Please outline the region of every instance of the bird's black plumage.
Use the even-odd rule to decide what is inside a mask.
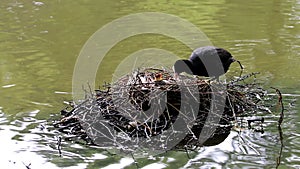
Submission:
[[[175,73],[179,74],[183,72],[185,72],[189,74],[208,77],[218,77],[222,75],[227,72],[229,68],[231,63],[235,61],[230,53],[226,50],[225,49],[211,46],[207,46],[205,47],[197,48],[197,49],[193,51],[189,59],[187,60],[181,59],[183,60],[177,60],[174,65],[174,69]]]

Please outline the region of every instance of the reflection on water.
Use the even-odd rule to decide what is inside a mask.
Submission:
[[[35,168],[98,168],[102,167],[113,168],[137,168],[132,158],[126,158],[111,154],[98,148],[90,148],[80,144],[66,142],[62,143],[62,157],[58,155],[57,142],[59,134],[47,126],[60,110],[65,107],[63,100],[71,100],[71,88],[73,67],[80,50],[88,38],[98,29],[112,20],[131,13],[150,11],[166,12],[186,19],[200,28],[210,39],[213,44],[227,49],[244,64],[246,73],[257,71],[262,73],[257,77],[262,80],[264,87],[274,86],[280,89],[283,93],[292,94],[300,94],[299,44],[300,4],[299,0],[251,1],[211,1],[201,2],[194,0],[163,1],[159,0],[143,1],[78,1],[18,1],[2,0],[0,4],[0,111],[0,147],[2,155],[0,159],[1,168],[25,168],[26,165]],[[261,134],[250,130],[233,130],[227,139],[219,145],[211,147],[203,147],[197,152],[190,152],[190,160],[184,152],[169,152],[163,156],[138,160],[138,166],[148,168],[152,167],[159,168],[202,168],[274,168],[280,147],[277,126],[278,112],[266,115],[264,125],[265,133]],[[99,85],[104,81],[110,81],[116,67],[129,55],[141,49],[148,48],[158,48],[167,50],[183,58],[188,57],[191,51],[176,40],[158,35],[146,35],[129,38],[116,45],[108,54],[99,68],[97,81]],[[284,96],[286,110],[284,122],[282,127],[284,135],[284,146],[281,166],[300,167],[300,157],[299,150],[300,136],[298,132],[300,119],[296,96]],[[239,70],[239,65],[232,65],[228,77],[236,75]]]
[[[0,134],[4,136],[1,142],[0,147],[5,156],[0,159],[1,164],[13,168],[15,167],[22,168],[30,163],[32,168],[47,167],[47,168],[64,167],[74,167],[83,168],[104,167],[111,168],[115,167],[120,168],[127,166],[134,169],[136,166],[133,159],[126,157],[119,157],[119,156],[95,147],[89,148],[83,145],[69,142],[63,142],[62,147],[62,158],[59,154],[57,147],[57,140],[60,134],[56,132],[51,128],[45,128],[47,122],[44,120],[38,120],[34,118],[39,111],[37,110],[32,112],[24,113],[15,117],[8,117],[1,113],[1,127]],[[279,156],[280,144],[276,127],[277,123],[277,118],[273,116],[265,116],[265,120],[264,127],[267,131],[263,134],[249,130],[245,130],[235,129],[224,142],[218,145],[210,147],[203,147],[197,152],[189,152],[190,160],[185,152],[169,152],[158,157],[150,157],[147,159],[137,159],[139,167],[151,167],[155,166],[159,168],[163,168],[167,167],[172,168],[184,167],[189,168],[196,168],[202,166],[220,168],[231,168],[236,167],[241,168],[244,166],[251,166],[255,168],[265,168],[265,166],[275,167],[275,159]],[[294,133],[290,137],[291,140],[287,139],[288,134],[285,134],[286,141],[284,150],[292,154],[289,156],[285,155],[286,159],[282,162],[297,161],[297,150],[295,146],[298,134]],[[290,140],[292,145],[287,144]],[[292,130],[295,126],[290,126]],[[293,113],[291,110],[287,113]],[[287,119],[291,118],[289,114]]]

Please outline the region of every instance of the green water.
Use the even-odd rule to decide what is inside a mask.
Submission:
[[[300,94],[300,1],[296,0],[265,0],[239,1],[218,0],[208,1],[184,0],[164,1],[158,0],[138,1],[80,0],[76,1],[66,0],[43,1],[42,4],[32,1],[1,0],[0,5],[0,139],[1,156],[0,163],[1,168],[25,168],[24,164],[31,164],[31,168],[39,168],[43,166],[47,168],[79,168],[122,167],[135,168],[136,166],[131,159],[109,154],[100,150],[86,147],[78,144],[63,143],[63,157],[59,157],[56,147],[56,137],[58,133],[42,130],[40,124],[45,124],[48,119],[53,118],[64,106],[63,101],[70,101],[72,97],[72,79],[74,67],[77,58],[86,41],[98,30],[115,19],[131,14],[141,12],[160,12],[175,15],[192,23],[205,33],[213,45],[227,49],[245,66],[245,73],[256,72],[262,73],[257,77],[263,81],[263,86],[268,89],[271,85],[279,89],[286,94]],[[192,159],[188,159],[184,152],[170,152],[163,156],[151,159],[139,160],[139,166],[144,166],[160,168],[198,168],[202,166],[206,168],[247,168],[251,167],[274,168],[276,164],[276,154],[279,150],[278,136],[276,132],[276,124],[271,121],[269,131],[263,135],[250,132],[244,136],[252,146],[259,147],[259,154],[249,151],[241,151],[238,138],[237,134],[234,130],[226,142],[227,149],[222,145],[199,150]],[[115,69],[127,56],[139,50],[147,48],[157,48],[170,51],[182,58],[186,58],[190,55],[191,50],[175,39],[160,35],[147,34],[134,36],[120,42],[111,49],[102,62],[97,73],[96,85],[100,85],[105,81],[110,82]],[[298,102],[289,104],[298,98],[285,96],[287,108],[283,126],[284,136],[284,146],[281,168],[295,168],[300,167],[300,156],[299,109]],[[239,72],[238,64],[233,64],[227,76],[233,76]]]

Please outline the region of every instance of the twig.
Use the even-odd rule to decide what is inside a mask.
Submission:
[[[244,69],[240,61],[238,60],[235,61],[240,65],[241,70],[240,74],[240,78],[241,77]]]
[[[234,85],[238,82],[243,81],[248,78],[254,76],[254,77],[258,74],[260,73],[258,72],[255,72],[242,76],[239,78],[235,80],[230,81],[228,84],[229,86]]]
[[[187,146],[184,147],[187,157],[189,158],[187,159],[191,159],[190,155],[189,154]]]
[[[26,168],[27,169],[32,169],[30,168],[31,164],[30,162],[27,166],[24,162],[22,162],[23,164]]]
[[[282,105],[281,106],[281,111],[280,116],[278,120],[278,124],[280,127],[283,121],[284,115],[284,106],[282,100],[282,95],[279,89],[272,87],[271,88],[276,90],[276,92],[278,95],[278,104]]]
[[[133,159],[137,169],[139,169],[140,168],[137,161],[136,160],[133,155],[133,153],[130,153],[132,157],[132,159]]]
[[[272,87],[270,88],[275,89],[278,96],[278,104],[282,105],[281,106],[281,111],[280,116],[278,120],[278,129],[280,141],[280,148],[279,155],[276,160],[276,169],[280,166],[281,162],[281,159],[284,145],[283,142],[283,133],[281,127],[282,121],[283,123],[284,113],[284,106],[282,100],[282,95],[279,89]]]
[[[281,162],[282,154],[284,145],[283,144],[283,133],[280,125],[278,125],[278,128],[280,141],[281,145],[280,143],[280,148],[279,155],[276,160],[276,169],[280,166]]]
[[[58,136],[57,144],[57,148],[59,153],[60,158],[62,156],[61,147],[61,142],[62,140],[60,136]]]

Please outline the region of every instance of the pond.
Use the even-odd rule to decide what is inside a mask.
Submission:
[[[300,108],[298,100],[300,92],[300,0],[283,0],[263,1],[259,0],[245,1],[211,0],[213,1],[177,0],[172,1],[152,0],[138,1],[80,0],[30,1],[2,0],[0,4],[0,96],[0,132],[1,138],[0,145],[1,153],[0,164],[1,168],[65,168],[134,168],[138,166],[144,168],[275,168],[282,147],[277,127],[278,112],[273,112],[265,116],[264,133],[256,132],[252,130],[232,130],[228,138],[219,145],[201,148],[196,152],[191,152],[190,159],[185,152],[171,151],[159,156],[137,159],[137,165],[132,158],[109,153],[102,149],[62,140],[62,157],[57,151],[57,141],[62,135],[51,127],[52,121],[59,119],[59,112],[66,107],[65,101],[73,100],[72,92],[73,72],[78,58],[85,44],[93,34],[111,23],[115,20],[131,14],[147,12],[158,12],[182,19],[194,25],[208,38],[210,44],[227,49],[241,62],[245,69],[243,73],[260,72],[257,76],[263,87],[271,93],[276,93],[271,87],[279,88],[282,93],[285,110],[285,116],[282,124],[283,144],[280,167],[285,168],[300,168],[300,114]],[[105,82],[110,82],[116,77],[120,76],[116,70],[122,73],[122,66],[128,64],[128,56],[137,56],[142,49],[161,49],[181,58],[187,58],[192,50],[176,38],[157,33],[144,33],[134,32],[136,27],[126,22],[128,29],[132,36],[119,41],[112,47],[102,60],[96,75],[95,85],[100,86]],[[172,63],[174,58],[164,60],[163,56],[153,56],[151,64]],[[237,63],[232,65],[226,77],[231,77],[237,75],[240,69]],[[98,39],[100,45],[105,46],[109,43],[109,39]],[[158,28],[162,25],[175,24],[170,20],[160,24],[156,23]],[[149,58],[140,58],[142,64]]]

